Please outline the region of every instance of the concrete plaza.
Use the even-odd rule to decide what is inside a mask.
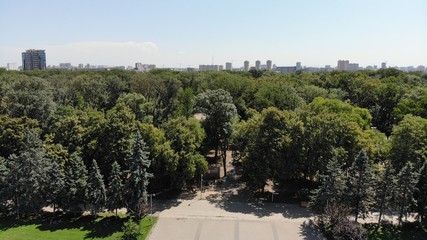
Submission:
[[[313,240],[322,238],[314,228],[313,223],[308,210],[295,205],[291,205],[267,203],[260,205],[244,202],[233,202],[225,200],[219,200],[208,195],[202,201],[198,196],[191,200],[183,200],[175,201],[165,209],[156,213],[159,217],[157,224],[153,229],[149,238],[151,240],[214,240],[218,239],[223,240],[268,240],[270,239],[275,240],[300,239]]]

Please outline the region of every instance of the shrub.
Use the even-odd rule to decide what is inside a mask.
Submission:
[[[141,235],[139,225],[131,218],[126,222],[125,222],[122,229],[123,233],[122,239],[125,240],[136,240]]]

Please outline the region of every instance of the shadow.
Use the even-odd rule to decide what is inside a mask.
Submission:
[[[310,219],[310,220],[303,221],[305,222],[300,226],[300,234],[303,238],[305,240],[312,240],[325,239],[320,232],[317,227],[313,220]]]
[[[123,224],[129,219],[127,218],[121,218],[113,216],[110,217],[107,217],[103,218],[99,221],[93,221],[89,224],[84,226],[84,230],[88,230],[90,231],[87,235],[86,233],[85,239],[88,238],[104,238],[112,235],[117,232],[121,232]]]
[[[254,215],[258,217],[264,217],[276,214],[281,214],[287,218],[307,218],[311,216],[310,210],[298,206],[300,205],[295,204],[273,203],[265,201],[268,199],[254,198],[249,190],[242,185],[236,185],[232,183],[227,185],[214,189],[216,193],[211,194],[205,198],[217,207],[226,210],[224,211],[246,214]]]

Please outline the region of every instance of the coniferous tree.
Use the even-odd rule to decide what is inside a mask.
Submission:
[[[64,200],[64,196],[66,196],[66,193],[64,188],[65,186],[65,175],[64,170],[56,160],[52,160],[50,170],[48,173],[48,179],[49,183],[47,187],[47,191],[46,191],[49,203],[52,205],[53,209],[54,213],[55,212],[57,207],[62,205],[62,204]]]
[[[13,208],[18,216],[25,215],[38,212],[43,207],[47,204],[45,195],[48,183],[47,178],[47,174],[50,170],[51,159],[47,157],[38,134],[35,130],[27,129],[25,133],[25,142],[22,151],[17,155],[14,154],[10,155],[6,163],[6,168],[8,168],[8,173],[6,177],[7,187],[6,185],[5,197],[7,200],[11,200],[13,204]]]
[[[128,192],[127,197],[127,205],[128,211],[134,215],[138,218],[141,218],[145,212],[145,208],[148,202],[148,198],[147,187],[149,183],[149,180],[153,175],[147,171],[152,161],[149,158],[149,153],[146,149],[145,143],[141,136],[140,132],[138,130],[131,157],[129,158],[130,164],[130,174],[127,180],[127,185],[126,187]]]
[[[348,179],[348,202],[350,203],[350,207],[354,209],[356,223],[360,214],[364,218],[369,211],[369,207],[372,202],[372,196],[373,192],[372,190],[373,182],[369,160],[369,159],[365,151],[362,149],[359,153],[356,159],[353,163],[349,171],[350,175]]]
[[[18,216],[38,212],[46,203],[45,192],[47,184],[47,173],[50,169],[50,164],[51,160],[47,157],[38,133],[32,129],[27,129],[25,133],[25,141],[23,149],[19,153],[18,155],[12,154],[9,158],[7,162],[9,173],[6,179],[9,189],[8,193],[12,195],[8,199],[13,201],[16,212]]]
[[[118,214],[116,209],[120,208],[124,206],[124,189],[121,176],[121,172],[120,165],[115,161],[112,166],[112,170],[109,177],[109,183],[107,191],[107,206],[108,210],[113,211],[114,209],[117,217]]]
[[[378,223],[378,227],[381,223],[381,221],[384,214],[387,210],[391,210],[393,197],[396,191],[396,183],[395,172],[393,168],[389,162],[382,173],[376,185],[376,199],[378,207],[379,212]]]
[[[95,214],[101,209],[105,207],[106,199],[106,192],[105,185],[103,179],[103,177],[96,162],[96,160],[92,160],[92,167],[90,173],[89,171],[88,186],[88,201],[90,205],[91,203],[92,209],[92,213]]]
[[[414,193],[416,190],[416,185],[418,181],[418,174],[415,170],[412,163],[408,161],[399,173],[397,177],[397,183],[395,199],[396,199],[396,204],[399,214],[399,225],[401,225],[403,216],[406,217],[410,210],[411,205],[415,204],[417,202],[414,198]]]
[[[417,203],[418,216],[421,222],[421,223],[426,224],[427,222],[427,161],[425,161],[422,168],[421,169],[419,179],[417,185],[418,190]]]
[[[87,195],[87,187],[88,173],[86,168],[81,157],[76,154],[72,154],[70,158],[65,165],[65,185],[66,195],[63,204],[66,209],[74,211],[78,211],[82,210],[81,205],[86,205]]]
[[[318,189],[314,190],[311,198],[310,205],[313,211],[320,213],[324,212],[326,207],[331,204],[341,204],[346,190],[345,177],[342,171],[341,166],[338,161],[336,157],[333,157],[328,163],[326,169],[326,174],[321,176],[321,184]]]
[[[6,189],[7,185],[6,178],[8,174],[8,170],[6,167],[6,162],[4,158],[0,156],[0,210],[1,208],[1,207],[7,199],[6,197],[7,195]]]

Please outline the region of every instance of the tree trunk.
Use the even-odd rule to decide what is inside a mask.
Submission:
[[[226,154],[224,154],[223,159],[223,163],[224,175],[225,177],[227,173],[226,168]]]
[[[118,215],[118,209],[116,207],[115,212],[116,218]]]

